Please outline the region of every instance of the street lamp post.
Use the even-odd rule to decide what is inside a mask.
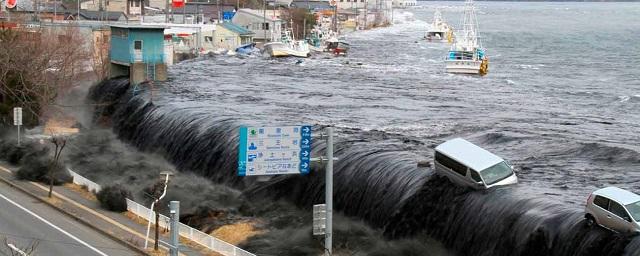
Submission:
[[[158,221],[159,217],[159,213],[154,209],[155,205],[166,195],[168,182],[169,180],[169,176],[173,175],[172,172],[166,171],[164,171],[160,173],[160,177],[164,177],[164,182],[163,191],[160,197],[155,199],[152,203],[150,209],[149,218],[145,240],[145,244],[144,249],[148,248],[148,239],[151,225],[151,221],[152,215],[155,211],[155,239],[154,250],[158,250],[159,223]]]

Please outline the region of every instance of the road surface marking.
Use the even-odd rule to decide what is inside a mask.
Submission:
[[[142,239],[146,239],[146,237],[142,234],[110,218],[87,207],[54,191],[53,190],[53,195],[68,202],[75,206],[84,210],[97,217],[102,219],[107,222]],[[49,188],[43,186],[36,182],[28,182],[44,191],[49,191]],[[169,247],[162,245],[164,244],[169,245],[168,243],[159,239],[160,247],[166,249],[168,252]],[[13,174],[12,171],[0,165],[0,170],[9,173]],[[179,252],[179,256],[184,256],[183,252]]]
[[[24,207],[13,201],[2,194],[0,194],[0,198],[4,199],[8,202],[28,213],[34,217],[38,219],[57,230],[83,245],[87,247],[100,255],[104,256],[108,256],[108,255],[92,246],[76,237],[59,227],[55,225]]]
[[[18,252],[20,255],[25,256],[29,256],[26,253],[22,251],[14,245],[10,243],[8,243],[7,246],[14,251]]]

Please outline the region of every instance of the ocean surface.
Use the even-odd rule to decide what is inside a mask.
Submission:
[[[271,59],[260,56],[245,57],[227,56],[205,57],[177,64],[170,69],[169,80],[162,87],[158,101],[165,105],[240,120],[244,123],[269,125],[305,123],[336,126],[341,140],[357,139],[362,147],[381,148],[398,148],[420,160],[432,160],[433,147],[451,138],[463,137],[509,160],[515,165],[520,181],[519,192],[548,197],[580,208],[591,191],[604,186],[614,185],[640,193],[640,3],[546,3],[480,2],[476,4],[482,42],[490,59],[490,73],[486,77],[446,74],[443,61],[449,46],[443,43],[431,43],[422,39],[436,8],[440,8],[446,21],[459,28],[463,2],[419,2],[419,7],[394,11],[395,26],[346,34],[352,45],[348,57],[317,55],[298,64],[294,58]]]

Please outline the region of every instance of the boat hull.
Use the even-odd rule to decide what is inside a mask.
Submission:
[[[465,74],[473,74],[480,75],[481,66],[482,62],[481,60],[446,60],[446,72],[450,73]]]
[[[302,57],[304,58],[309,57],[310,54],[308,49],[306,50],[296,50],[289,47],[288,45],[281,42],[271,42],[273,43],[268,43],[264,45],[264,52],[270,56],[273,57],[290,57],[288,56]]]

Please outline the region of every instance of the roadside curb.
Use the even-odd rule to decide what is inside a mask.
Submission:
[[[129,242],[121,239],[118,237],[94,225],[88,221],[75,215],[48,201],[9,180],[5,178],[0,176],[0,181],[5,183],[11,187],[15,188],[28,195],[48,205],[53,208],[59,212],[64,214],[92,229],[98,232],[127,247],[140,254],[141,255],[150,256],[152,255]]]

